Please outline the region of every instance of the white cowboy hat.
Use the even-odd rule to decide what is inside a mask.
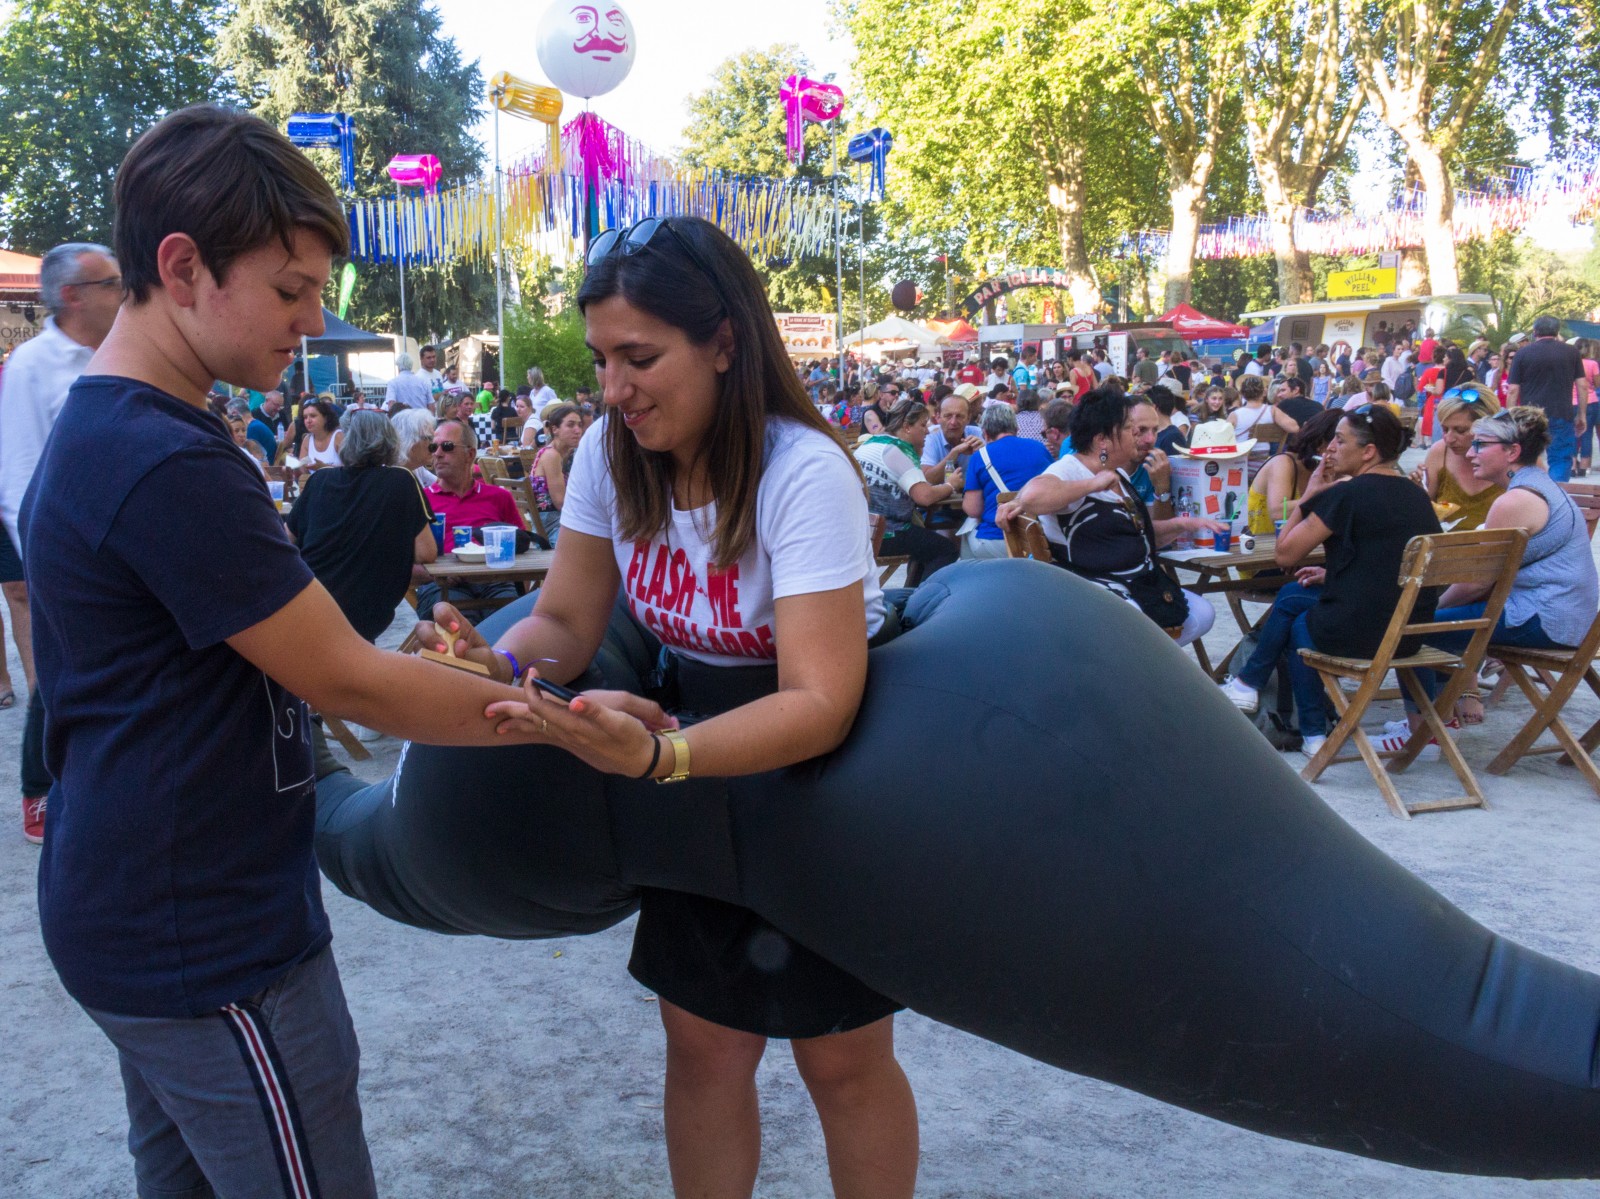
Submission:
[[[1214,420],[1197,425],[1191,435],[1190,444],[1186,447],[1178,447],[1178,452],[1186,457],[1218,459],[1246,456],[1256,444],[1255,439],[1249,438],[1237,442],[1235,431],[1229,420]]]
[[[964,383],[957,386],[953,389],[953,394],[961,399],[970,403],[972,399],[979,395],[980,389],[975,385],[968,383]]]

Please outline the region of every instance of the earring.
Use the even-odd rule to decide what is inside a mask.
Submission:
[[[1106,449],[1102,449],[1099,455],[1099,462],[1102,467],[1106,466],[1108,461],[1108,452]]]

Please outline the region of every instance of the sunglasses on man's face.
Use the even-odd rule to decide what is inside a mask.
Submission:
[[[450,441],[445,441],[441,442],[430,442],[427,447],[430,454],[441,452],[448,453],[454,452],[458,447],[457,443]]]

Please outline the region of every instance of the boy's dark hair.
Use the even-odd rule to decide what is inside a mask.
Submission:
[[[275,128],[249,113],[204,103],[169,114],[139,138],[122,161],[115,180],[113,242],[126,290],[135,303],[143,303],[160,284],[157,251],[165,236],[183,232],[195,241],[202,261],[220,286],[234,260],[275,240],[291,252],[293,232],[302,227],[321,235],[337,258],[348,254],[349,238],[347,219],[333,190],[314,165]]]

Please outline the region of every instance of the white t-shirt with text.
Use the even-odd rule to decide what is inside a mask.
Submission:
[[[724,570],[711,565],[715,504],[691,512],[673,509],[670,526],[647,541],[629,542],[621,536],[615,488],[605,460],[606,417],[587,430],[573,459],[561,528],[611,540],[631,614],[675,651],[711,665],[740,666],[777,659],[774,603],[777,598],[831,591],[856,582],[861,586],[869,638],[883,625],[883,600],[871,547],[867,505],[860,478],[841,447],[827,434],[787,420],[769,420],[765,466],[757,493],[756,539],[742,557]]]

